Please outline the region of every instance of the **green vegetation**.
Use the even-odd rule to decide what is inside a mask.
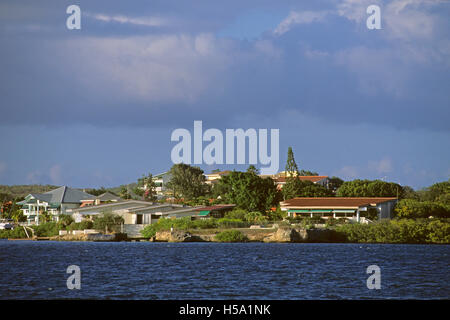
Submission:
[[[144,238],[149,238],[154,237],[158,231],[166,231],[172,228],[179,230],[200,229],[206,229],[217,228],[219,220],[215,219],[193,220],[189,217],[173,219],[164,218],[160,218],[157,223],[152,224],[145,227],[141,232]]]
[[[337,190],[337,196],[340,197],[394,197],[403,198],[403,188],[398,184],[390,182],[386,182],[379,180],[364,180],[356,179],[356,180],[344,182]]]
[[[372,224],[346,224],[337,226],[335,230],[345,238],[347,242],[378,243],[450,243],[450,225],[448,221],[434,220],[429,221],[425,220],[417,220],[402,219],[379,222]]]
[[[65,228],[69,231],[78,230],[93,229],[93,222],[89,220],[85,220],[78,223],[74,222],[73,222]]]
[[[41,224],[37,226],[31,226],[34,230],[34,235],[38,237],[49,237],[56,236],[59,234],[59,230],[63,230],[65,229],[63,226],[60,222],[47,222]]]
[[[97,189],[94,188],[88,189],[85,190],[86,193],[96,196],[98,196],[107,192],[108,190],[106,189],[102,186],[101,188]]]
[[[156,185],[154,181],[153,180],[153,176],[150,172],[147,176],[145,175],[138,179],[136,187],[133,190],[134,193],[139,196],[143,198],[142,199],[150,201],[156,201],[157,197],[156,196]]]
[[[282,189],[283,199],[291,199],[297,197],[325,197],[334,196],[334,193],[330,190],[320,185],[314,183],[310,181],[303,181],[298,178],[299,176],[314,175],[319,175],[315,172],[307,171],[303,170],[299,171],[298,167],[295,161],[293,152],[291,147],[289,147],[288,152],[287,161],[285,169],[286,173],[286,182]]]
[[[245,228],[250,226],[250,223],[244,221],[240,219],[221,218],[217,220],[217,226],[220,228]]]
[[[31,193],[42,193],[50,191],[59,187],[51,185],[15,185],[11,186],[5,185],[0,185],[0,202],[18,199],[22,200],[26,196]]]
[[[429,201],[422,201],[411,199],[403,199],[398,202],[394,210],[396,217],[401,218],[407,218],[411,219],[422,218],[427,218],[431,216],[435,218],[450,218],[450,206],[442,203]]]
[[[333,192],[322,185],[316,184],[310,181],[302,181],[296,178],[288,178],[287,182],[283,188],[283,195],[285,199],[290,199],[296,197],[330,197],[335,196]]]
[[[222,177],[214,186],[212,192],[215,197],[220,196],[223,202],[236,204],[238,208],[248,211],[256,211],[265,213],[277,205],[280,199],[280,195],[276,188],[275,184],[271,178],[262,178],[250,170],[249,172],[242,172],[234,171],[227,175]]]
[[[124,223],[124,219],[120,216],[114,214],[110,212],[105,212],[99,216],[95,216],[93,219],[93,227],[94,229],[99,231],[114,232],[120,232],[120,225]]]
[[[173,195],[177,198],[182,197],[185,199],[193,199],[205,195],[207,191],[207,187],[204,183],[205,179],[203,170],[198,167],[194,167],[186,164],[181,163],[173,165],[169,172],[171,174],[171,178],[167,185],[168,189],[172,190]]]
[[[417,192],[419,200],[424,201],[429,201],[438,202],[448,206],[450,206],[450,179],[447,181],[433,184],[429,187],[424,189]]]
[[[215,235],[215,240],[219,242],[243,242],[248,241],[248,238],[241,232],[237,230],[227,230],[219,233]]]
[[[7,238],[14,239],[27,238],[26,232],[24,231],[23,227],[17,227],[12,230],[0,230],[0,239],[9,239]],[[31,232],[32,231],[28,231],[29,235]]]

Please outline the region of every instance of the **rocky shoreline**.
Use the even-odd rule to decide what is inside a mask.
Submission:
[[[44,240],[57,241],[81,241],[104,242],[135,241],[166,242],[218,242],[215,238],[216,234],[224,230],[218,229],[212,230],[194,230],[186,231],[182,230],[164,231],[157,232],[155,236],[149,239],[142,238],[129,238],[126,234],[122,233],[102,234],[104,233],[71,234],[61,235],[50,237],[36,237],[25,239],[8,239],[11,240],[31,240],[40,241]],[[307,229],[296,227],[280,227],[269,229],[252,229],[248,228],[244,229],[234,229],[238,230],[248,238],[247,242],[280,243],[337,242],[341,242],[335,231],[328,229]]]
[[[296,243],[319,242],[338,242],[339,238],[334,230],[326,229],[309,229],[284,227],[283,228],[259,230],[245,229],[236,229],[243,233],[248,239],[249,242],[280,243]],[[172,231],[163,231],[157,232],[155,236],[149,241],[160,242],[216,242],[215,235],[219,232],[213,233],[200,233],[178,230]]]

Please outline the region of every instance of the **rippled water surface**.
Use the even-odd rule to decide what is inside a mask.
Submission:
[[[450,245],[445,245],[311,244],[274,244],[252,243],[225,244],[211,243],[116,243],[25,241],[0,241],[0,268],[1,272],[0,299],[147,299],[374,299],[450,299]],[[378,265],[381,269],[381,290],[368,290],[366,284],[367,277],[366,269],[369,265]],[[69,276],[66,272],[68,265],[78,265],[81,269],[81,290],[67,290],[66,281]]]

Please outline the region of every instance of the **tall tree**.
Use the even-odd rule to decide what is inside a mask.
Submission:
[[[130,192],[129,194],[128,187],[126,186],[122,186],[120,191],[119,196],[124,199],[130,199],[131,197]]]
[[[135,194],[141,196],[144,200],[155,201],[157,197],[156,196],[156,185],[154,181],[153,180],[153,176],[150,172],[147,176],[145,175],[138,179],[137,184],[133,191]]]
[[[186,199],[191,199],[199,197],[205,195],[206,191],[206,187],[204,184],[205,179],[203,170],[198,167],[194,167],[186,164],[181,163],[173,165],[169,172],[171,178],[167,185],[169,189],[173,190],[174,194],[174,197],[182,197]]]
[[[285,169],[286,175],[286,182],[283,188],[283,192],[282,192],[284,200],[291,199],[289,198],[294,198],[299,191],[297,191],[301,188],[300,184],[300,180],[297,178],[300,174],[297,165],[295,161],[293,152],[292,147],[289,147],[288,150],[287,160]]]
[[[285,169],[287,176],[287,177],[291,177],[298,176],[299,174],[298,166],[297,165],[295,161],[293,152],[292,147],[289,147],[288,150],[287,161]]]

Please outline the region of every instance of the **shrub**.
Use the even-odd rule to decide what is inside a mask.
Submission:
[[[124,223],[124,219],[120,216],[113,214],[109,212],[106,212],[99,216],[95,216],[94,219],[93,224],[93,228],[99,231],[105,231],[105,230],[117,232],[120,230],[120,225]]]
[[[147,238],[150,238],[156,235],[156,232],[168,230],[172,227],[179,230],[202,229],[217,228],[217,219],[208,219],[196,220],[192,221],[190,217],[183,217],[185,218],[172,219],[164,218],[160,218],[156,223],[146,226],[141,232],[142,235]]]
[[[93,222],[89,220],[84,220],[78,223],[72,222],[68,227],[67,225],[66,230],[72,231],[73,230],[79,230],[92,229],[93,227]]]
[[[275,211],[270,213],[269,216],[269,220],[272,221],[280,221],[287,217],[287,211],[282,211],[280,207],[278,206]]]
[[[10,230],[0,230],[0,239],[7,239],[9,238],[14,239],[23,238],[27,238],[27,236],[23,228],[24,227],[16,226],[14,229]],[[29,230],[28,234],[31,236],[31,232]]]
[[[426,218],[430,216],[441,218],[450,218],[450,208],[443,204],[438,202],[424,201],[420,201],[412,199],[403,199],[398,202],[395,208],[395,213],[398,218]]]
[[[219,242],[244,242],[248,241],[248,238],[241,232],[237,230],[226,230],[215,235],[215,240]]]
[[[417,220],[399,219],[401,220],[384,221],[366,225],[358,224],[349,224],[337,226],[335,230],[343,236],[349,242],[385,243],[450,243],[450,223],[437,220]]]
[[[74,223],[74,219],[69,215],[65,214],[61,214],[60,216],[59,214],[59,221],[61,226],[66,227]]]
[[[240,219],[220,218],[222,219],[218,219],[217,222],[218,227],[223,228],[244,228],[249,226],[249,223],[245,222]]]
[[[37,226],[32,226],[32,227],[35,231],[35,236],[42,237],[48,237],[55,236],[59,234],[59,230],[62,229],[61,224],[56,222],[47,222],[41,224]]]
[[[266,217],[262,215],[262,213],[255,211],[251,212],[248,212],[245,216],[245,220],[252,223],[263,223],[267,222],[267,218]]]
[[[225,218],[234,219],[246,220],[245,218],[248,212],[246,210],[235,208],[237,209],[231,210],[233,211],[228,212],[225,214]]]

